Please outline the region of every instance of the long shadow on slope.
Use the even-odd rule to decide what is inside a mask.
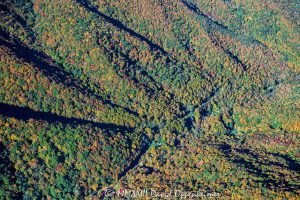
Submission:
[[[219,31],[224,32],[230,35],[237,34],[233,32],[235,31],[230,30],[229,27],[215,20],[211,17],[205,14],[194,4],[185,0],[180,0],[187,8],[196,14],[204,18],[208,24],[213,25],[217,27],[218,27]],[[254,38],[243,38],[241,39],[245,39],[249,41],[255,45],[256,45],[260,46],[265,49],[268,48],[266,45],[259,41]],[[239,38],[242,36],[238,35]]]
[[[231,145],[225,144],[218,144],[217,147],[230,161],[245,168],[247,172],[251,173],[256,178],[255,182],[263,184],[266,188],[293,192],[297,193],[300,186],[299,184],[291,183],[291,181],[295,180],[295,173],[299,177],[300,169],[300,164],[295,160],[291,159],[288,155],[284,155],[276,153],[268,153],[261,155],[248,149],[231,148]],[[271,161],[271,157],[275,158],[277,161]],[[285,171],[288,170],[292,174],[286,174]],[[280,162],[281,159],[284,162]],[[281,169],[282,171],[278,170]]]
[[[157,90],[161,91],[163,90],[161,85],[155,81],[153,77],[149,75],[147,71],[142,69],[138,64],[137,61],[132,60],[129,56],[125,54],[119,49],[114,45],[116,44],[108,45],[112,47],[109,48],[102,45],[98,42],[97,44],[103,48],[105,53],[107,53],[111,58],[115,58],[112,60],[124,60],[126,66],[122,67],[118,66],[115,70],[118,75],[123,78],[132,80],[135,84],[140,85],[145,89],[145,91],[151,95],[155,94]],[[141,76],[142,76],[149,80],[152,84],[153,83],[155,88],[153,88],[148,84],[142,83],[135,77],[139,72]],[[130,75],[132,74],[136,75],[134,76]]]
[[[12,15],[15,21],[19,23],[27,32],[28,33],[30,34],[30,38],[27,38],[31,40],[31,42],[34,42],[35,38],[35,37],[32,30],[28,24],[26,20],[23,19],[20,15],[13,11],[5,5],[0,5],[0,9],[2,12],[7,14],[8,15]]]
[[[145,136],[146,138],[142,141],[145,143],[141,145],[141,148],[139,153],[135,159],[129,164],[130,165],[126,167],[123,172],[122,172],[118,175],[118,179],[120,179],[125,176],[126,176],[127,172],[136,167],[139,163],[143,155],[147,152],[151,145],[151,141],[149,137],[148,138],[146,134]]]
[[[155,85],[155,89],[161,91],[163,91],[163,89],[161,85],[155,80],[154,79],[152,76],[150,76],[146,70],[142,70],[141,69],[140,74],[144,76],[148,79]],[[133,66],[134,66],[134,68],[128,69],[126,69],[127,71],[132,70],[140,70],[138,66],[138,63],[130,58],[129,56],[122,53],[119,54],[125,59],[127,63]],[[147,87],[149,87],[148,85]]]
[[[147,43],[151,49],[155,49],[160,51],[161,52],[165,55],[169,54],[163,48],[156,44],[152,42],[147,38],[144,36],[125,26],[122,22],[118,20],[108,16],[99,11],[97,8],[91,5],[90,4],[87,0],[77,0],[77,1],[80,5],[84,7],[88,10],[94,13],[103,18],[106,22],[110,23],[116,27],[126,32],[127,32],[133,36]]]
[[[115,72],[122,78],[133,81],[135,85],[138,85],[145,89],[146,93],[152,95],[153,95],[156,93],[155,89],[154,89],[149,86],[145,84],[140,82],[136,76],[138,68],[137,65],[135,65],[131,62],[126,57],[122,56],[119,57],[122,58],[123,58],[126,63],[126,66],[121,68],[119,66],[115,67]],[[132,74],[133,74],[135,75],[131,75]],[[132,67],[133,65],[133,69]]]
[[[208,27],[206,31],[211,39],[214,45],[218,47],[229,57],[234,60],[237,64],[242,66],[243,70],[246,71],[247,69],[246,65],[235,55],[230,51],[220,44],[215,37],[212,37],[213,33],[214,33],[213,28],[213,26],[217,27],[218,32],[222,32],[221,33],[225,32],[230,35],[231,35],[234,33],[228,29],[228,27],[222,24],[217,21],[206,15],[195,5],[184,0],[181,0],[182,3],[190,10],[196,14],[204,18],[206,22]]]
[[[133,36],[138,38],[142,41],[146,42],[150,47],[152,49],[156,49],[163,53],[164,56],[166,56],[166,64],[170,64],[171,63],[178,68],[180,67],[180,63],[178,66],[179,61],[174,58],[170,58],[168,52],[166,52],[163,48],[158,45],[151,42],[150,40],[131,29],[127,27],[121,22],[102,13],[95,7],[90,4],[87,0],[77,0],[77,2],[88,10],[98,15],[103,18],[109,23],[110,23],[116,27],[129,33]],[[141,75],[145,76],[145,77],[155,84],[155,88],[157,90],[163,91],[163,87],[148,74],[146,70],[142,70],[144,71],[141,71]],[[118,53],[124,58],[127,63],[132,65],[137,66],[137,63],[131,59],[126,55],[125,55],[120,52]],[[134,83],[138,84],[139,82],[137,79],[129,75],[129,71],[133,69],[126,69],[124,72],[126,76],[130,77]],[[153,94],[154,90],[146,85],[143,86],[146,86],[146,90],[150,91]]]
[[[72,74],[65,71],[63,67],[53,62],[51,58],[43,53],[40,52],[23,45],[23,44],[15,39],[12,40],[15,42],[9,42],[1,38],[0,39],[0,44],[8,48],[14,52],[18,57],[23,59],[27,62],[32,63],[34,67],[35,67],[43,73],[53,81],[60,83],[62,83],[67,87],[77,90],[86,95],[95,97],[100,100],[105,104],[109,104],[113,107],[117,107],[123,109],[129,113],[138,116],[138,113],[127,108],[116,104],[109,100],[107,100],[100,96],[96,94],[88,88],[82,85],[78,80],[74,78]],[[12,38],[4,31],[0,29],[0,35],[6,38]]]
[[[7,117],[13,117],[20,120],[26,121],[30,119],[41,120],[51,123],[60,122],[58,123],[73,125],[89,125],[103,129],[106,129],[120,131],[133,131],[134,129],[130,127],[125,126],[121,126],[110,123],[100,123],[92,121],[75,118],[70,118],[50,113],[45,112],[35,111],[27,107],[21,107],[13,105],[6,104],[4,103],[0,103],[0,114]]]
[[[235,63],[241,66],[242,66],[243,71],[246,71],[247,69],[247,67],[245,63],[241,60],[240,59],[239,57],[235,55],[229,50],[224,47],[214,36],[210,35],[209,37],[210,37],[214,45],[220,48],[229,58],[233,59]]]
[[[28,29],[28,26],[26,20],[24,20],[21,16],[16,13],[11,11],[6,5],[1,5],[0,3],[0,10],[8,14],[9,14],[13,15],[17,22],[19,22],[23,27],[27,27]]]
[[[202,12],[195,4],[188,2],[184,0],[180,0],[180,2],[181,2],[190,10],[197,14],[206,19],[206,21],[207,21],[216,25],[221,29],[223,30],[227,30],[228,32],[228,27],[213,19],[207,15]]]

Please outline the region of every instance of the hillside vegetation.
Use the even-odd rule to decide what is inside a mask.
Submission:
[[[60,1],[42,0],[9,0],[0,3],[0,156],[0,199],[75,199],[102,198],[106,188],[149,189],[163,192],[172,190],[214,192],[226,199],[298,199],[300,194],[300,54],[299,1],[255,0],[246,1],[228,0],[65,0]]]

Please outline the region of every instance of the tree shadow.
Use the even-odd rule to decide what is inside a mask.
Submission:
[[[261,184],[269,189],[293,192],[298,194],[300,185],[296,182],[298,178],[299,181],[300,166],[299,162],[291,158],[287,155],[283,155],[278,153],[265,152],[261,154],[255,152],[250,149],[232,148],[230,144],[216,144],[217,148],[224,154],[229,161],[243,167],[248,172],[254,175],[256,183]],[[287,171],[291,172],[288,174],[285,172]],[[272,161],[274,159],[277,161]]]
[[[161,85],[144,69],[138,64],[138,62],[132,59],[126,54],[121,51],[116,45],[114,42],[111,43],[111,45],[104,46],[99,43],[97,44],[103,48],[104,52],[108,54],[110,58],[115,58],[110,60],[121,60],[125,62],[124,66],[115,66],[115,70],[118,75],[123,78],[128,80],[128,79],[134,82],[135,84],[140,86],[144,88],[146,92],[150,95],[156,94],[158,90],[159,91],[163,92],[163,89]],[[139,80],[135,77],[138,75],[141,76],[149,80],[148,82],[149,82],[153,83],[154,87],[151,87],[148,83],[144,83]],[[113,41],[111,38],[109,38],[109,41]]]
[[[247,71],[247,67],[245,63],[236,55],[235,55],[229,50],[224,47],[225,46],[221,44],[217,39],[217,38],[211,35],[209,36],[211,39],[213,44],[217,47],[218,47],[230,58],[238,65],[242,66],[243,71]]]
[[[85,8],[91,12],[95,13],[96,14],[102,18],[107,22],[111,24],[117,28],[122,30],[139,39],[147,43],[151,49],[155,49],[160,51],[161,52],[165,55],[169,54],[163,48],[158,45],[154,43],[144,36],[125,26],[122,22],[118,20],[108,16],[101,12],[95,7],[90,4],[87,0],[77,0],[78,3]]]
[[[141,144],[141,148],[139,153],[131,162],[118,176],[118,179],[120,179],[125,176],[126,176],[127,172],[134,168],[138,165],[143,155],[147,152],[151,145],[151,141],[152,142],[150,138],[149,138],[145,133],[144,138],[142,141],[143,143]]]
[[[66,124],[74,126],[79,125],[90,125],[94,127],[98,127],[102,129],[117,131],[134,131],[134,128],[129,127],[125,126],[122,126],[110,123],[101,123],[82,119],[74,118],[70,118],[46,112],[36,111],[33,110],[27,107],[21,107],[13,105],[6,104],[4,103],[0,103],[0,114],[7,117],[12,117],[21,120],[26,121],[30,119],[41,120],[45,121],[49,123],[54,123],[58,122],[59,123]]]
[[[147,38],[143,36],[131,29],[127,27],[121,22],[118,20],[108,16],[101,12],[87,0],[77,0],[78,3],[83,7],[92,12],[96,14],[102,18],[107,22],[120,29],[145,42],[149,45],[151,49],[155,49],[158,50],[163,53],[163,56],[167,59],[165,60],[166,64],[166,65],[170,66],[172,65],[179,70],[173,72],[177,74],[184,70],[184,68],[180,62],[175,58],[174,57],[170,57],[168,52],[166,52],[163,48],[156,44],[152,42]],[[140,82],[137,78],[129,74],[133,71],[134,73],[136,68],[139,68],[137,62],[129,58],[129,56],[119,51],[118,56],[122,57],[125,61],[130,67],[126,67],[126,69],[120,69],[123,70],[124,75],[120,75],[123,76],[121,77],[126,79],[129,77],[136,84],[142,85],[145,89],[145,91],[151,94],[155,94],[158,90],[162,92],[164,91],[164,89],[162,85],[153,79],[152,75],[151,77],[146,70],[141,70],[140,74],[148,79],[154,84],[155,88],[152,88],[145,84],[141,83]],[[117,69],[117,73],[120,74],[119,69]],[[172,99],[174,95],[175,94],[171,94]],[[117,49],[113,49],[114,52]]]
[[[205,21],[207,26],[207,30],[206,31],[211,40],[214,45],[222,50],[229,58],[233,59],[236,64],[242,66],[243,71],[245,71],[247,70],[247,66],[246,65],[239,57],[235,55],[228,49],[227,49],[218,41],[216,37],[213,37],[215,30],[214,32],[213,28],[219,32],[221,33],[225,33],[224,32],[230,35],[233,35],[234,33],[233,31],[229,30],[228,26],[226,26],[215,20],[202,12],[195,4],[188,2],[184,0],[180,0],[187,8],[199,16],[201,16]]]
[[[196,4],[189,2],[185,0],[180,0],[180,2],[184,4],[187,8],[199,16],[200,16],[205,19],[205,21],[211,26],[215,25],[214,26],[218,27],[219,31],[223,33],[224,32],[230,35],[237,35],[239,39],[240,38],[243,36],[238,35],[233,31],[229,29],[229,27],[219,22],[211,17],[207,15],[202,11],[198,8]],[[253,44],[262,47],[263,49],[267,49],[268,48],[266,45],[254,38],[242,38],[243,40],[247,40],[251,42]]]
[[[217,21],[205,14],[194,4],[190,2],[184,0],[180,0],[180,2],[181,2],[190,10],[196,14],[202,17],[208,22],[211,24],[212,23],[216,25],[220,28],[224,30],[230,31],[228,30],[228,26],[226,26]]]
[[[13,163],[12,162],[9,157],[9,152],[2,142],[0,142],[0,175],[1,173],[0,182],[0,188],[6,190],[4,194],[8,196],[6,196],[9,200],[9,198],[16,199],[22,199],[23,194],[19,191],[13,191],[12,186],[16,184],[16,170]],[[9,183],[11,185],[7,185],[8,183],[4,183],[4,181],[9,181]],[[10,188],[5,188],[5,187],[9,187]]]
[[[116,104],[109,100],[103,98],[103,97],[96,94],[89,88],[84,86],[81,82],[74,78],[72,73],[67,72],[63,70],[63,66],[54,62],[52,58],[43,53],[36,50],[28,47],[18,40],[12,37],[4,30],[0,29],[0,35],[2,36],[0,39],[0,44],[8,48],[18,57],[29,63],[31,63],[34,67],[40,71],[48,77],[54,82],[61,83],[65,86],[78,91],[85,95],[92,96],[100,100],[105,104],[115,107],[120,108],[133,115],[138,116],[138,113],[130,109]]]
[[[33,30],[32,32],[32,30],[28,25],[27,21],[22,18],[21,16],[5,5],[1,4],[0,5],[0,10],[4,13],[8,13],[6,14],[12,15],[16,22],[18,22],[27,32],[31,33],[31,37],[33,37],[33,38],[30,38],[34,40]]]
[[[140,74],[144,76],[148,79],[154,84],[155,88],[154,88],[155,90],[153,91],[161,91],[162,93],[163,89],[162,86],[155,80],[154,79],[152,76],[150,76],[146,70],[141,70],[140,69],[137,62],[133,60],[127,55],[123,54],[121,51],[120,54],[126,61],[129,65],[134,66],[127,69],[126,70],[128,74],[129,70],[136,70],[136,69],[140,70],[140,73]],[[147,87],[151,88],[148,86],[147,86]],[[153,90],[152,87],[151,89]]]

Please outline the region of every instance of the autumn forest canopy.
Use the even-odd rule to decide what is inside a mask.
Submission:
[[[65,0],[58,1],[44,0],[5,0],[0,3],[0,199],[109,199],[105,192],[108,188],[114,191],[122,189],[140,190],[144,189],[166,192],[174,190],[187,191],[201,191],[205,193],[217,193],[225,199],[298,199],[300,195],[300,77],[300,4],[298,0],[251,0],[247,1],[229,0]]]

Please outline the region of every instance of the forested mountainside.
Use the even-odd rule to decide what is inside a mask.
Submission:
[[[84,199],[115,198],[106,196],[107,187],[112,191],[125,190],[152,190],[158,193],[172,191],[214,193],[225,199],[298,199],[300,195],[300,114],[299,110],[300,96],[300,26],[300,4],[298,0],[251,0],[247,1],[229,0],[65,0],[58,1],[45,0],[5,0],[0,2],[0,52],[0,199]],[[144,199],[154,199],[154,196],[145,196]]]

